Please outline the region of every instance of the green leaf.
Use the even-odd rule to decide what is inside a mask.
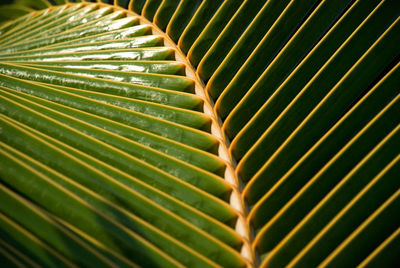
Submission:
[[[399,218],[396,213],[399,208],[399,82],[400,4],[394,0],[287,1],[135,0],[70,1],[60,0],[10,0],[0,8],[0,262],[8,267],[218,267],[346,266],[394,267],[398,259]]]

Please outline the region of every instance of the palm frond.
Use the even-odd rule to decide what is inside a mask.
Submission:
[[[0,29],[0,259],[9,266],[48,267],[78,266],[111,267],[257,267],[370,266],[395,267],[399,260],[399,176],[400,172],[399,83],[400,4],[394,0],[284,1],[133,0],[129,1],[35,1],[23,0],[0,7],[1,24]]]

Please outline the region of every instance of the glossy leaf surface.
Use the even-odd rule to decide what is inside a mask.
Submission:
[[[0,8],[0,262],[8,267],[301,267],[354,267],[395,267],[399,256],[399,211],[400,85],[400,5],[396,0],[284,1],[133,0],[127,1],[50,1],[17,0]]]

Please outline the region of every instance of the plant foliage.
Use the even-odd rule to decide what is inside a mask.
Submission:
[[[107,267],[284,267],[345,266],[394,267],[399,262],[400,154],[400,62],[400,3],[394,0],[372,1],[260,0],[255,1],[217,0],[124,0],[74,3],[61,0],[19,0],[0,7],[0,262],[11,267]]]

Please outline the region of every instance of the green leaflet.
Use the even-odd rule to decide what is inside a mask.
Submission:
[[[145,6],[144,4],[143,9],[141,12],[145,18],[146,17],[148,20],[152,21],[157,10],[162,1],[163,0],[148,0],[150,1],[146,1]]]
[[[290,200],[301,188],[309,178],[316,174],[320,168],[340,150],[341,146],[346,146],[346,142],[350,142],[350,139],[365,132],[361,128],[367,128],[368,123],[370,129],[364,135],[357,138],[362,139],[361,143],[364,148],[368,148],[369,144],[376,142],[376,138],[387,133],[396,123],[390,115],[394,110],[398,101],[397,92],[395,87],[396,81],[400,79],[398,75],[400,65],[398,65],[383,79],[347,114],[326,133],[323,138],[310,149],[305,156],[296,163],[293,170],[284,175],[272,190],[267,192],[257,204],[249,217],[256,228],[270,220],[281,208],[287,204]],[[385,109],[385,105],[394,97],[393,103],[389,103]],[[390,112],[381,114],[381,110],[386,111],[388,108]],[[356,153],[352,152],[351,158],[355,159]],[[322,151],[329,151],[329,153],[322,155]]]
[[[374,147],[378,147],[378,142],[390,133],[398,123],[390,118],[392,113],[398,108],[397,100],[385,109],[383,113],[378,115],[356,136],[345,145],[344,149],[340,151],[316,174],[300,189],[298,194],[295,195],[282,207],[280,215],[276,217],[272,220],[260,230],[258,243],[260,248],[270,249],[296,224],[303,218],[305,214],[323,198],[331,189],[335,185],[355,167]],[[313,195],[313,197],[305,198],[311,192],[319,193]],[[267,210],[266,215],[270,217],[271,213]],[[388,153],[389,158],[395,151]],[[340,170],[340,172],[333,173],[334,170]]]
[[[173,260],[164,255],[131,231],[125,228],[120,224],[101,213],[79,197],[61,187],[56,187],[55,183],[49,180],[50,179],[29,168],[18,165],[19,174],[23,173],[25,178],[35,179],[36,183],[33,187],[16,175],[14,171],[18,163],[16,158],[8,157],[8,161],[3,163],[2,170],[2,175],[10,179],[8,182],[13,184],[19,191],[29,188],[26,192],[33,200],[57,216],[77,226],[113,250],[119,253],[123,253],[123,250],[128,250],[134,248],[144,254],[143,257],[139,257],[137,261],[144,265],[146,264],[145,254],[155,254],[155,259],[159,260],[170,266],[176,265]],[[34,193],[47,188],[46,195],[38,195]],[[102,225],[96,224],[96,218],[101,219]],[[61,205],[64,209],[56,209]],[[112,240],[108,234],[111,234]]]
[[[69,113],[58,113],[54,110],[63,111],[61,107],[55,107],[51,103],[27,97],[26,99],[15,97],[2,91],[2,96],[4,96],[25,105],[25,106],[41,112],[46,115],[56,119],[61,122],[85,133],[93,133],[92,136],[118,148],[151,164],[164,170],[169,173],[187,181],[206,191],[218,196],[222,196],[230,189],[219,178],[210,174],[197,169],[174,159],[159,153],[140,145],[117,136],[111,133],[67,117],[66,115],[75,113],[69,109]],[[45,109],[44,107],[51,108],[55,108],[55,110]],[[44,105],[44,106],[35,105],[34,102]],[[25,97],[23,95],[17,94],[21,97]]]
[[[2,65],[3,63],[1,112],[3,151],[10,164],[22,167],[19,171],[29,173],[42,189],[49,189],[45,199],[35,199],[35,192],[30,197],[54,216],[59,225],[50,228],[66,228],[106,262],[97,266],[132,265],[123,255],[125,251],[138,252],[142,257],[133,261],[142,265],[159,264],[177,266],[203,267],[220,265],[243,266],[245,262],[237,251],[243,242],[231,227],[237,216],[226,202],[232,189],[221,177],[226,167],[224,161],[206,151],[214,153],[218,150],[218,140],[210,134],[212,119],[203,113],[203,99],[193,94],[196,86],[194,80],[184,77],[186,67],[185,63],[173,61],[174,50],[163,47],[163,38],[158,35],[149,35],[152,28],[146,25],[132,26],[138,23],[136,17],[121,18],[121,12],[110,13],[110,8],[95,10],[98,6],[89,5],[67,15],[46,27],[41,24],[36,25],[48,35],[46,37],[35,30],[29,37],[32,41],[3,49]],[[66,206],[71,195],[89,204],[72,206],[66,215],[45,202],[58,196]],[[40,239],[45,239],[45,244],[56,245],[56,252],[61,252],[75,263],[80,263],[85,251],[69,252],[65,246],[40,234]],[[101,233],[96,219],[104,217],[109,236]],[[8,169],[2,166],[5,176],[10,179],[17,175],[16,169]],[[60,185],[65,195],[59,195],[46,181]],[[22,225],[38,234],[37,222],[26,224]],[[89,209],[83,221],[77,221],[78,214]],[[65,66],[65,59],[70,56],[75,67]],[[24,192],[25,186],[15,184],[19,191]],[[43,259],[38,252],[31,255],[39,260]],[[129,88],[141,89],[137,96]],[[108,237],[119,237],[121,245]],[[112,23],[106,27],[99,24],[107,21]],[[63,23],[75,16],[72,24]],[[109,84],[95,86],[95,81]],[[54,76],[60,76],[58,86]],[[82,61],[92,56],[93,61]],[[125,243],[132,238],[133,244]],[[3,60],[13,61],[12,65]],[[30,143],[32,149],[25,148]],[[87,263],[95,263],[86,258]]]
[[[188,54],[188,55],[195,66],[198,61],[198,73],[203,80],[208,80],[219,65],[220,65],[224,58],[230,51],[246,28],[257,14],[260,8],[265,4],[266,0],[261,0],[259,1],[244,1],[240,6],[229,22],[224,27],[222,31],[214,42],[210,48],[211,42],[209,39],[210,35],[216,36],[219,31],[211,30],[212,26],[210,23],[209,29],[205,29],[203,34],[195,41],[196,45],[195,44]],[[220,20],[224,22],[228,16],[222,11],[231,12],[230,10],[236,10],[230,6],[225,6],[230,4],[229,2],[225,2],[223,6],[216,16],[220,17]],[[216,21],[214,18],[212,22]]]
[[[187,265],[200,266],[212,266],[211,262],[208,263],[192,250],[170,237],[164,233],[158,231],[156,228],[130,213],[123,210],[114,204],[105,200],[105,199],[85,188],[77,186],[67,178],[63,177],[49,169],[37,166],[37,163],[32,163],[32,160],[24,159],[24,163],[28,163],[43,174],[49,177],[53,181],[63,186],[67,189],[81,197],[91,205],[101,211],[105,214],[117,220],[136,233],[146,238],[157,246],[161,248],[169,254],[174,256],[174,258],[179,260]],[[78,260],[82,258],[78,256]]]
[[[2,42],[1,45],[3,47],[10,44],[11,42],[15,44],[23,40],[30,39],[37,36],[40,37],[44,35],[42,33],[50,32],[53,27],[62,25],[67,22],[75,18],[75,16],[79,17],[80,16],[88,13],[99,8],[95,5],[90,5],[76,10],[72,6],[69,10],[73,11],[69,14],[61,13],[63,15],[57,17],[53,16],[48,18],[48,22],[42,26],[36,27],[31,30],[14,37],[12,40]]]
[[[394,214],[399,204],[399,192],[392,194],[392,197],[383,204],[355,230],[354,234],[350,235],[347,239],[345,239],[341,245],[325,259],[323,263],[331,267],[345,263],[360,263],[365,255],[366,255],[383,242],[381,237],[389,237],[392,231],[393,233],[399,224],[399,220],[392,220],[391,218]],[[348,252],[354,253],[353,258],[349,258],[343,253]],[[374,239],[365,239],[367,235],[371,235],[372,234]],[[356,253],[354,249],[358,247],[359,251]],[[377,184],[371,185],[374,188],[378,186]],[[389,170],[393,174],[397,171]],[[390,222],[391,226],[385,224]],[[366,193],[364,198],[368,198]],[[390,262],[390,260],[381,262]],[[365,241],[369,241],[366,244]],[[389,175],[385,174],[387,176],[391,176]]]
[[[224,1],[219,8],[215,13],[212,20],[208,23],[199,36],[192,45],[190,49],[187,54],[190,61],[194,66],[197,66],[207,49],[211,46],[213,41],[217,38],[218,34],[220,33],[242,3],[242,1],[236,0],[230,1]],[[199,69],[199,74],[202,79],[207,80],[208,77],[204,77],[201,72],[201,69]]]
[[[90,70],[86,69],[58,67],[48,66],[39,66],[29,65],[32,67],[66,73],[75,74],[83,76],[92,77],[96,77],[111,80],[147,86],[179,91],[188,92],[194,92],[195,85],[194,81],[185,77],[181,76],[164,75],[150,74],[145,74],[141,72],[123,72],[120,70],[116,71],[98,70]]]
[[[20,43],[15,47],[2,49],[3,53],[29,49],[38,48],[42,47],[46,45],[55,45],[59,43],[68,42],[74,42],[78,43],[83,40],[87,40],[88,37],[95,35],[95,39],[99,35],[103,33],[108,32],[108,34],[117,33],[115,34],[120,35],[120,29],[124,29],[127,28],[125,34],[126,37],[138,35],[138,28],[143,30],[142,27],[133,27],[138,25],[138,19],[133,17],[118,19],[121,14],[118,12],[116,16],[114,12],[112,14],[97,22],[100,25],[94,25],[97,27],[89,26],[84,27],[86,28],[72,29],[66,32],[40,38],[34,40],[26,43]],[[139,35],[141,32],[139,29]]]
[[[2,5],[0,11],[0,15],[2,19],[0,19],[0,23],[1,22],[9,20],[12,20],[27,14],[29,14],[34,11],[33,9],[17,5]]]
[[[51,8],[36,12],[33,16],[33,18],[28,21],[23,21],[18,25],[14,27],[6,32],[2,34],[2,39],[0,42],[2,44],[11,38],[15,37],[22,33],[24,30],[28,30],[44,25],[62,13],[64,14],[68,14],[78,9],[82,6],[80,5],[69,6],[65,5],[59,7]]]
[[[286,262],[288,254],[296,254],[301,244],[289,248],[296,236],[302,236],[302,243],[307,243],[310,236],[321,230],[321,226],[329,220],[336,221],[341,217],[345,221],[351,221],[345,228],[336,229],[338,227],[326,228],[322,231],[329,233],[326,235],[323,233],[316,236],[309,247],[303,249],[305,257],[300,255],[294,262],[301,262],[305,261],[311,263],[321,262],[320,256],[314,255],[311,259],[309,254],[311,250],[316,250],[315,246],[318,245],[320,250],[325,251],[334,245],[340,239],[340,235],[349,235],[349,230],[353,230],[354,226],[357,226],[357,221],[360,223],[365,220],[367,215],[376,209],[387,197],[392,195],[398,188],[399,184],[395,180],[395,174],[399,167],[399,161],[394,159],[396,154],[392,148],[399,145],[399,127],[384,140],[386,144],[380,148],[374,150],[347,176],[343,180],[338,186],[334,188],[330,194],[326,196],[321,205],[309,214],[311,216],[304,219],[299,225],[314,226],[310,228],[304,228],[299,232],[294,235],[289,235],[290,239],[288,242],[274,258],[268,258],[269,265],[274,265]],[[385,169],[386,165],[389,165],[389,174],[377,174],[381,168]],[[346,212],[358,216],[353,222],[351,217],[346,217],[342,214]],[[332,241],[321,247],[320,240],[325,241],[330,238]],[[316,225],[312,218],[317,217],[320,219]],[[371,161],[380,161],[376,164],[371,166]],[[362,188],[368,181],[371,181],[364,189]],[[335,213],[339,214],[333,220],[332,217]],[[344,207],[341,213],[339,213],[343,206]],[[356,186],[353,180],[357,181]],[[346,201],[349,202],[345,207]],[[354,194],[360,191],[357,195]],[[283,259],[281,254],[284,254]]]
[[[75,61],[108,60],[172,60],[174,56],[174,52],[172,49],[163,47],[158,47],[154,48],[143,48],[129,49],[107,50],[83,52],[56,54],[34,56],[6,57],[8,56],[1,57],[1,60],[5,62],[26,61]]]
[[[191,20],[183,32],[181,37],[180,37],[178,45],[183,52],[186,53],[188,52],[192,45],[201,33],[209,21],[218,9],[221,4],[221,0],[205,0],[201,4]]]
[[[177,42],[186,27],[196,11],[199,6],[200,6],[201,2],[200,0],[181,0],[179,4],[166,29],[166,32],[173,41]],[[157,0],[151,0],[147,2],[159,1]]]
[[[66,256],[75,258],[74,261],[83,265],[93,263],[101,266],[114,265],[109,259],[101,254],[91,246],[86,243],[75,234],[69,231],[46,213],[38,208],[34,205],[3,185],[1,185],[2,198],[2,202],[7,203],[9,207],[2,207],[2,210],[10,216],[0,214],[1,236],[15,247],[24,252],[36,262],[40,264],[49,266],[53,265],[69,267],[71,263],[61,255],[57,251],[61,252]],[[3,146],[1,151],[3,156],[7,155],[12,158],[12,154],[7,154]],[[129,265],[122,260],[117,264],[128,267]],[[56,251],[45,245],[50,244]],[[29,222],[25,222],[24,219],[29,219]],[[13,237],[9,236],[13,233]]]
[[[54,66],[74,68],[89,69],[117,70],[124,72],[137,72],[148,73],[161,74],[180,75],[184,75],[185,71],[185,66],[182,62],[166,61],[115,61],[109,60],[111,61],[61,61],[35,62],[31,63],[27,61],[28,62],[19,62],[19,64],[26,65],[33,64],[37,66]]]
[[[271,157],[279,147],[310,113],[307,124],[310,128],[318,114],[318,110],[322,113],[331,107],[332,103],[341,98],[340,108],[331,113],[331,117],[320,121],[321,126],[335,121],[362,92],[383,70],[393,59],[398,53],[392,39],[398,37],[397,32],[400,24],[394,12],[390,10],[390,5],[383,4],[367,19],[357,31],[328,62],[299,94],[295,99],[281,114],[257,142],[257,149],[244,156],[238,169],[244,180],[250,179],[261,166],[265,160]],[[381,62],[376,62],[376,68],[364,69],[375,62],[379,53]],[[365,39],[357,38],[357,34],[363,34]],[[385,20],[381,19],[380,12],[385,15]],[[377,27],[377,20],[381,23],[381,27]],[[262,157],[256,152],[262,150]],[[300,126],[305,125],[302,130],[305,132],[306,123]],[[334,75],[329,70],[335,69]],[[316,126],[313,131],[319,131]],[[349,91],[344,90],[351,86]],[[376,25],[372,29],[370,25]],[[311,111],[315,108],[313,112],[311,118]],[[247,164],[249,160],[253,164]],[[336,62],[340,62],[340,67]],[[348,72],[351,68],[352,72]]]
[[[68,41],[70,39],[75,35],[74,32],[68,34],[56,35],[49,38],[41,39],[35,42],[32,42],[15,46],[11,49],[5,50],[3,57],[6,56],[8,57],[36,55],[42,55],[60,53],[76,52],[83,51],[111,49],[122,49],[126,48],[159,46],[162,40],[159,36],[158,38],[152,37],[141,37],[143,38],[125,40],[124,39],[133,37],[146,35],[150,32],[151,28],[144,26],[137,25],[121,30],[112,31],[105,34],[101,31],[102,34],[96,34],[97,32],[91,31],[86,37],[81,35],[82,31],[79,31],[79,38]],[[39,48],[44,45],[50,45],[45,48]],[[108,42],[112,42],[110,45],[106,46]],[[98,41],[94,45],[93,40]],[[128,44],[123,45],[124,40]]]
[[[61,85],[112,94],[114,95],[126,97],[168,105],[188,109],[198,109],[202,101],[200,98],[191,94],[183,93],[178,93],[168,90],[153,87],[143,86],[106,79],[100,78],[89,78],[84,76],[72,74],[66,74],[62,72],[54,71],[49,71],[41,69],[16,65],[6,64],[0,64],[0,73],[22,79],[32,80],[45,83],[52,83],[57,85]],[[47,74],[54,74],[51,77]],[[5,81],[6,77],[2,80]]]
[[[175,226],[177,220],[192,228],[183,219],[205,231],[233,248],[237,248],[242,242],[240,238],[234,231],[207,215],[189,206],[165,193],[149,185],[122,171],[115,168],[108,164],[90,156],[74,148],[52,138],[25,125],[14,121],[15,126],[35,134],[37,139],[41,139],[61,151],[75,161],[68,160],[71,164],[78,166],[81,170],[85,170],[85,166],[82,163],[90,164],[92,168],[115,180],[108,182],[118,188],[119,181],[126,184],[135,191],[126,191],[123,186],[118,194],[121,196],[127,195],[126,204],[120,203],[128,207],[143,217],[151,217],[154,221],[154,216],[152,210],[157,209],[155,210],[173,220]],[[108,185],[106,184],[96,186],[96,182],[92,182],[92,188],[101,192],[103,187]],[[57,166],[53,161],[52,167],[63,173],[66,169],[61,165]],[[69,174],[81,178],[88,172],[77,173],[78,169]],[[162,207],[174,213],[172,214],[167,212],[155,204],[156,203]],[[92,180],[89,175],[85,180]],[[107,194],[113,201],[114,199],[111,195]],[[148,210],[149,205],[152,209]]]
[[[243,98],[243,104],[238,105],[237,109],[227,117],[226,129],[231,135],[236,137],[232,141],[232,153],[238,160],[246,153],[262,134],[272,123],[275,118],[279,115],[290,102],[319,70],[323,65],[352,33],[374,8],[378,5],[378,1],[372,2],[359,1],[354,3],[349,9],[324,37],[302,61],[296,69],[282,83],[256,113],[246,126],[237,133],[232,129],[239,129],[243,123],[234,121],[241,114],[240,111],[248,104],[251,111],[254,104],[255,107],[262,99],[258,94],[253,94],[264,84],[264,92],[268,93],[268,89],[275,84],[275,79],[286,78],[277,75],[273,78],[267,75],[267,69],[265,73],[265,78],[268,77],[269,84],[257,83],[253,86],[253,91],[248,92],[249,98]],[[270,66],[272,74],[275,65],[274,64]],[[249,104],[250,99],[254,101]],[[253,98],[257,95],[257,99]]]
[[[306,18],[312,10],[315,1],[302,1],[302,5],[296,5],[296,1],[292,1],[285,9],[282,14],[272,26],[246,61],[225,88],[223,93],[220,95],[215,107],[222,119],[225,118],[244,94],[257,79],[261,75],[260,71],[266,67],[278,53],[282,49],[282,45],[286,44],[292,34],[299,26],[299,22]],[[311,47],[316,40],[321,36],[324,30],[313,29],[312,33],[318,36],[305,38],[304,39],[312,41],[310,45],[303,41],[302,44],[305,50]],[[329,14],[324,13],[323,7],[322,10],[317,16],[332,18],[331,21],[333,21],[335,17]],[[325,25],[319,18],[318,25],[324,29],[329,27],[330,21]],[[343,3],[336,2],[335,7],[344,8],[346,1]],[[229,101],[224,97],[229,95]],[[302,29],[299,29],[297,33],[300,33]],[[307,25],[307,21],[302,25]],[[319,11],[319,5],[316,9]],[[335,9],[331,12],[335,13]],[[314,16],[313,12],[310,16]]]
[[[275,20],[286,7],[288,1],[275,0],[277,1],[267,1],[250,24],[232,49],[224,59],[217,69],[210,75],[202,76],[203,79],[209,79],[206,88],[211,96],[215,99],[219,96],[225,87],[229,84],[231,80],[244,63],[253,50],[272,26]],[[191,57],[191,53],[189,51],[189,58]],[[228,8],[229,13],[232,8]],[[201,68],[198,73],[202,73]],[[191,61],[196,62],[196,60],[192,60]]]
[[[288,76],[299,63],[310,51],[337,19],[349,3],[350,1],[345,0],[334,4],[330,2],[323,2],[317,6],[293,37],[289,40],[276,57],[273,63],[265,69],[264,73],[254,83],[244,82],[243,78],[238,77],[232,85],[226,88],[223,95],[221,95],[218,101],[217,108],[224,114],[231,113],[224,123],[224,128],[231,138],[232,138],[242,129],[244,125],[252,116],[251,110],[257,111],[260,107],[259,103],[263,101],[262,96],[267,96],[271,94],[268,89],[280,84],[281,80]],[[244,84],[249,85],[255,84],[246,92],[244,88]],[[235,116],[243,116],[245,115],[249,117],[239,119]],[[245,108],[248,112],[246,113],[240,112]],[[236,85],[241,84],[240,91]],[[235,108],[235,112],[231,111]]]
[[[179,3],[179,1],[173,0],[165,0],[163,1],[162,1],[154,16],[154,22],[161,30],[165,31],[166,28],[175,10]]]
[[[361,267],[372,267],[377,264],[390,265],[396,262],[396,258],[397,246],[399,241],[400,235],[400,229],[397,229],[385,240],[368,255],[368,257],[363,260],[360,264]]]
[[[399,2],[394,0],[287,1],[131,0],[8,0],[12,4],[0,8],[0,262],[8,267],[228,267],[320,266],[325,267],[393,267],[398,260],[399,224],[398,218],[399,118]]]

